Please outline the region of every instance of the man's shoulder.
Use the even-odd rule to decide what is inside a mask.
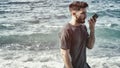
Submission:
[[[71,29],[69,23],[65,23],[67,24],[64,24],[62,28],[61,27],[59,34],[58,32],[59,36],[62,34],[69,34],[69,32]]]
[[[62,27],[62,31],[63,30],[67,31],[71,29],[70,25],[71,24],[67,23]]]

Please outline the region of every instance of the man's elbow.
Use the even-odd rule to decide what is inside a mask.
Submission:
[[[93,46],[89,45],[86,47],[89,49],[93,49]]]
[[[69,51],[67,50],[61,49],[61,55],[64,56],[68,55]]]
[[[89,49],[93,49],[93,47],[86,47]]]
[[[67,54],[65,52],[61,52],[61,55],[64,56]]]

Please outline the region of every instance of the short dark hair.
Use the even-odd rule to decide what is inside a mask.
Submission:
[[[72,11],[72,10],[77,11],[81,9],[81,8],[85,8],[89,6],[88,5],[86,2],[80,1],[76,1],[72,2],[69,6],[69,10]]]

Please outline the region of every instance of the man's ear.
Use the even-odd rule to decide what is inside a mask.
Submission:
[[[76,13],[75,11],[74,11],[72,11],[72,15],[74,15],[75,17]]]
[[[72,15],[77,18],[76,13],[76,11],[74,11],[73,10]]]

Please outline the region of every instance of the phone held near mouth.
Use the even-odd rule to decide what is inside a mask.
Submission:
[[[97,20],[98,16],[96,13],[91,17],[94,19],[96,18]]]

